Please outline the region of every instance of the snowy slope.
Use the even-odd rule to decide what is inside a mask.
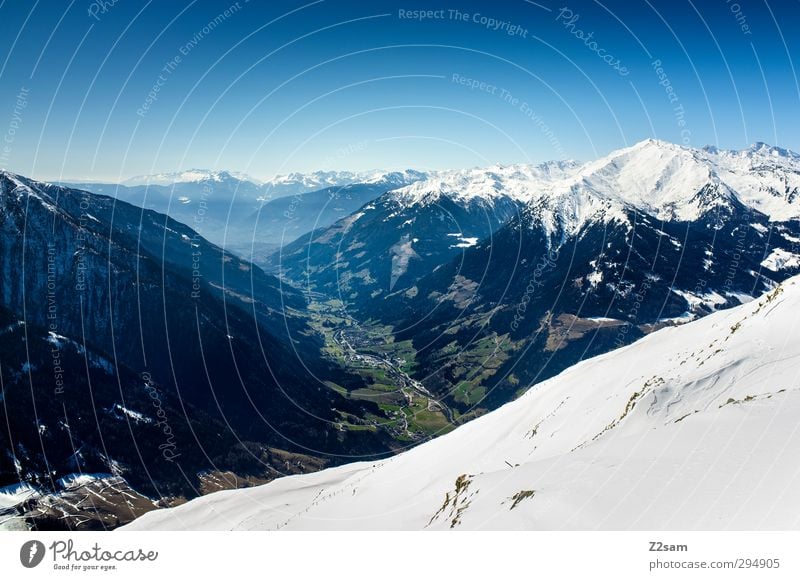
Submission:
[[[131,523],[126,529],[752,529],[797,529],[800,525],[800,438],[800,277],[795,277],[757,300],[683,326],[663,329],[632,345],[586,361],[533,388],[517,400],[450,433],[393,458],[373,463],[358,463],[313,474],[281,479],[262,487],[213,494],[169,510],[152,512]]]

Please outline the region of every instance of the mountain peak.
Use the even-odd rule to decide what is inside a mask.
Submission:
[[[693,221],[710,212],[741,202],[775,220],[785,220],[800,217],[800,207],[796,201],[800,185],[800,156],[781,148],[759,143],[740,151],[721,150],[715,147],[696,149],[655,139],[647,139],[629,147],[615,151],[600,159],[586,164],[573,175],[562,181],[555,182],[545,194],[546,205],[571,208],[571,216],[584,216],[570,221],[572,227],[579,227],[599,205],[606,217],[621,214],[605,209],[608,204],[617,210],[635,208],[661,219]]]
[[[687,149],[687,148],[677,144],[667,141],[655,138],[650,137],[642,140],[636,143],[629,148],[634,149],[639,149],[649,147],[657,147],[667,149]]]
[[[0,169],[0,176],[19,185],[26,185],[24,183],[27,179],[20,175],[10,171],[4,169]]]
[[[800,158],[800,155],[790,150],[766,143],[765,142],[757,141],[750,146],[747,151],[763,155],[775,157],[785,157],[797,159]]]

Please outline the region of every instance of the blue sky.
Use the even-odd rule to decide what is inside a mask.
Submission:
[[[800,91],[795,64],[800,65],[799,1],[595,1],[391,2],[197,0],[193,2],[6,0],[0,4],[0,58],[0,166],[42,179],[120,180],[133,175],[199,167],[238,170],[266,179],[276,173],[322,169],[445,168],[566,158],[590,159],[648,137],[696,146],[744,147],[759,140],[800,151]]]

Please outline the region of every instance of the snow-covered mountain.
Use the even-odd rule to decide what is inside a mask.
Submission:
[[[247,174],[240,172],[220,170],[196,169],[189,169],[189,170],[146,175],[141,175],[132,177],[121,182],[122,185],[130,186],[149,185],[157,185],[166,186],[181,183],[195,183],[205,181],[211,181],[220,182],[232,179],[249,182],[258,185],[262,185],[261,181]]]
[[[738,198],[748,206],[768,216],[774,221],[784,221],[797,218],[800,214],[800,206],[798,200],[800,193],[800,155],[786,149],[757,142],[747,149],[736,151],[729,151],[708,147],[702,151],[710,162],[715,165],[716,172],[720,179],[734,190]]]
[[[287,237],[264,231],[251,231],[247,240],[239,240],[234,230],[242,219],[251,225],[253,213],[269,200],[360,184],[369,185],[372,191],[394,190],[387,196],[401,211],[428,206],[445,199],[460,206],[508,207],[510,203],[529,205],[536,214],[540,225],[551,235],[570,235],[592,220],[624,222],[631,208],[668,221],[694,221],[712,212],[724,212],[737,203],[767,215],[771,220],[784,221],[800,216],[800,154],[759,142],[744,150],[724,150],[713,147],[694,149],[657,140],[649,139],[584,164],[573,161],[554,161],[536,165],[523,164],[443,171],[320,171],[278,175],[264,182],[239,172],[198,169],[134,177],[122,182],[122,189],[108,184],[80,184],[84,189],[110,195],[169,214],[182,222],[196,217],[198,203],[215,205],[215,211],[205,214],[206,225],[214,230],[206,233],[217,243],[236,238],[235,243],[274,244]],[[286,223],[272,223],[279,216],[266,216],[273,229],[285,229]],[[332,224],[325,219],[314,224],[318,230]],[[291,215],[306,211],[298,200]],[[351,213],[359,208],[345,204],[339,209]],[[293,238],[309,229],[294,227]],[[344,218],[341,211],[328,217]],[[317,202],[305,206],[319,210]]]
[[[122,181],[121,185],[129,186],[152,185],[166,186],[183,183],[222,182],[233,180],[255,184],[263,189],[265,199],[305,193],[331,187],[343,186],[358,183],[371,183],[384,182],[391,188],[401,187],[409,183],[426,177],[431,172],[421,172],[410,169],[402,170],[340,171],[316,171],[308,173],[294,172],[286,174],[279,174],[267,180],[261,180],[242,172],[222,170],[190,169],[189,170],[137,176]]]
[[[536,165],[529,164],[499,165],[482,168],[443,171],[432,174],[426,179],[396,190],[390,195],[399,202],[406,204],[424,205],[435,203],[445,197],[457,202],[466,203],[477,200],[488,201],[505,198],[523,202],[532,199],[543,184],[554,182],[568,177],[581,167],[577,161],[551,161]]]
[[[270,259],[290,278],[317,290],[345,295],[358,301],[363,294],[380,301],[393,291],[413,288],[415,280],[460,255],[522,213],[525,226],[544,232],[546,243],[560,246],[593,224],[631,229],[633,216],[643,216],[670,223],[696,223],[706,219],[714,227],[736,215],[738,220],[754,212],[772,222],[783,222],[800,217],[800,155],[759,143],[743,150],[694,149],[650,139],[582,165],[574,161],[552,162],[536,165],[514,165],[441,172],[389,192],[332,225],[296,240]]]
[[[709,212],[723,210],[732,204],[741,203],[779,222],[800,216],[800,206],[797,199],[800,188],[800,156],[787,150],[758,143],[744,150],[732,151],[714,148],[694,149],[653,139],[649,139],[582,165],[575,162],[551,162],[537,166],[519,165],[444,172],[394,192],[395,198],[411,205],[424,205],[445,196],[460,202],[509,198],[526,203],[537,210],[542,226],[550,232],[574,233],[592,219],[625,221],[625,213],[634,208],[657,218],[672,221],[694,221]]]
[[[334,293],[340,292],[353,297],[364,295],[383,298],[388,292],[412,286],[416,279],[458,255],[505,224],[520,211],[539,189],[570,174],[580,166],[575,162],[550,162],[539,165],[492,166],[488,168],[439,172],[427,178],[387,192],[327,228],[318,227],[307,235],[299,238],[271,257],[272,263],[301,284],[308,283],[306,276],[310,271],[314,289]]]
[[[729,151],[712,148],[694,149],[652,139],[648,139],[585,165],[568,177],[536,191],[529,203],[538,210],[543,227],[551,231],[558,230],[567,234],[576,232],[590,220],[600,217],[607,221],[625,221],[625,213],[634,209],[663,220],[690,222],[714,212],[729,212],[733,205],[740,204],[765,214],[772,220],[783,221],[800,216],[800,205],[797,200],[800,183],[800,157],[791,152],[759,143],[741,151]]]
[[[283,175],[277,175],[263,184],[264,194],[267,199],[301,194],[333,187],[340,187],[355,184],[370,184],[383,183],[390,189],[401,187],[409,183],[425,178],[429,173],[409,169],[396,171],[379,170],[365,171],[317,171],[309,173],[294,172]]]
[[[213,494],[172,509],[150,512],[129,525],[129,529],[638,529],[797,529],[800,509],[798,415],[800,411],[800,277],[792,278],[754,301],[680,327],[663,329],[625,348],[583,362],[532,389],[517,400],[442,437],[385,461],[353,464],[308,475],[285,478],[261,487]]]

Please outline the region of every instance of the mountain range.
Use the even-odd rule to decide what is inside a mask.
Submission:
[[[410,170],[402,171],[345,172],[321,171],[308,174],[292,173],[264,182],[237,172],[194,169],[180,172],[140,176],[128,179],[119,184],[89,182],[64,184],[70,187],[109,196],[165,214],[195,230],[209,240],[242,257],[258,262],[281,246],[316,228],[326,227],[387,191],[427,177],[427,173]]]

